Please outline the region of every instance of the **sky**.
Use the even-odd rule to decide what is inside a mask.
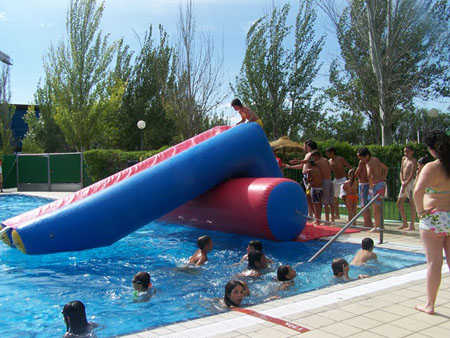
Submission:
[[[39,79],[43,78],[43,59],[52,44],[56,45],[66,37],[65,23],[67,10],[71,0],[0,0],[0,50],[11,57],[13,64],[10,68],[11,104],[29,104],[34,102],[34,95]],[[240,70],[245,51],[245,38],[248,29],[254,21],[270,11],[273,4],[280,5],[289,2],[292,6],[289,21],[293,25],[298,4],[298,0],[194,0],[194,13],[198,31],[211,33],[218,49],[223,47],[224,73],[222,90],[231,96],[228,84],[234,81]],[[151,24],[155,30],[161,23],[171,38],[171,42],[175,43],[177,34],[177,20],[180,6],[186,0],[106,0],[104,13],[101,25],[102,32],[110,34],[110,41],[122,38],[135,52],[139,50],[139,37],[142,37]],[[332,25],[324,14],[318,9],[317,34],[327,36],[325,45],[319,60],[324,63],[314,84],[318,86],[326,86],[328,82],[328,66],[333,59],[339,56],[339,49]],[[426,107],[446,110],[450,104],[448,100],[441,99],[425,103]],[[227,102],[223,107],[229,107]]]

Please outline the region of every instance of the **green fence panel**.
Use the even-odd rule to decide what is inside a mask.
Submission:
[[[51,183],[81,183],[81,154],[74,153],[76,154],[58,154],[56,155],[50,154],[50,169]]]
[[[41,156],[35,155],[31,156],[18,156],[19,176],[19,183],[48,183],[48,158],[44,155]]]
[[[16,160],[16,156],[14,155],[3,155],[2,160],[3,183],[3,188],[12,188],[17,187],[17,177]]]

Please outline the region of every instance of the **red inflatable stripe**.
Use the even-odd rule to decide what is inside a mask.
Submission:
[[[213,137],[231,128],[230,126],[220,126],[211,129],[153,156],[145,160],[93,184],[70,195],[62,199],[57,200],[51,203],[9,219],[2,224],[13,228],[18,228],[24,225],[29,221],[50,213],[78,201],[82,200],[91,195],[103,190],[132,176],[142,171],[158,164],[184,151]]]

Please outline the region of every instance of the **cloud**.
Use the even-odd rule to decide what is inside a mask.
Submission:
[[[6,14],[7,13],[3,11],[1,12],[0,13],[0,21],[7,21]]]

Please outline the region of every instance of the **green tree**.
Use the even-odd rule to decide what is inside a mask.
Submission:
[[[120,92],[119,85],[111,85],[110,66],[117,48],[117,43],[109,44],[108,35],[103,35],[100,29],[100,23],[104,8],[104,2],[97,6],[97,0],[72,0],[67,14],[66,25],[67,37],[66,42],[61,42],[57,48],[51,47],[44,63],[46,83],[49,83],[54,119],[64,135],[66,141],[71,148],[80,151],[90,149],[96,142],[97,134],[102,131],[101,124],[107,112],[103,108],[113,106],[117,99],[116,95]]]
[[[445,39],[448,43],[448,18],[436,15],[432,1],[418,0],[388,0],[384,1],[364,0],[354,0],[340,15],[335,9],[334,0],[322,0],[321,4],[336,25],[338,39],[344,64],[348,82],[351,88],[364,94],[365,111],[373,115],[373,120],[379,120],[381,133],[381,143],[384,145],[392,143],[394,129],[404,111],[412,109],[414,98],[430,95],[442,95],[448,82],[448,54],[442,46]],[[376,112],[372,107],[375,98]],[[355,95],[354,100],[358,100],[361,96]]]
[[[2,147],[2,154],[8,154],[13,152],[13,135],[11,127],[12,119],[14,115],[15,111],[15,106],[9,104],[10,98],[9,75],[9,66],[2,65],[0,76],[0,140]]]
[[[175,124],[178,140],[182,140],[193,136],[207,129],[211,122],[212,115],[226,97],[221,93],[222,85],[220,80],[223,76],[222,67],[222,57],[217,55],[214,41],[211,35],[206,34],[200,35],[196,34],[196,23],[193,11],[192,0],[186,0],[184,8],[180,6],[178,26],[179,39],[176,48],[176,53],[172,63],[173,72],[168,92],[167,99],[164,104],[168,116]]]
[[[316,20],[316,14],[310,0],[299,1],[299,6],[294,29],[286,23],[290,8],[288,3],[279,8],[274,8],[269,16],[265,16],[256,21],[249,30],[247,34],[247,47],[241,71],[241,75],[236,78],[236,82],[232,89],[234,93],[238,97],[261,117],[264,123],[264,128],[270,139],[286,135],[296,138],[300,132],[304,138],[311,134],[319,134],[317,129],[320,125],[325,123],[325,115],[322,111],[323,101],[316,88],[311,86],[320,68],[318,61],[319,55],[323,47],[324,37],[316,38],[314,28]]]

